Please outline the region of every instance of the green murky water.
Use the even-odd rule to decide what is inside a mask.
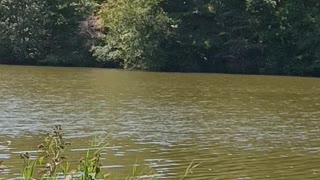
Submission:
[[[18,172],[20,167],[19,152],[34,149],[45,133],[51,129],[54,124],[62,124],[67,138],[73,142],[72,151],[75,157],[81,157],[91,138],[97,134],[109,134],[111,145],[103,152],[104,168],[121,179],[131,173],[132,164],[139,164],[141,170],[152,171],[159,178],[178,179],[194,159],[197,163],[204,162],[189,175],[189,179],[288,179],[292,180],[311,179],[320,179],[320,79],[312,78],[257,76],[204,74],[154,73],[99,69],[77,68],[30,67],[24,66],[0,66],[0,158],[9,169],[0,171],[0,178],[6,179]],[[11,145],[7,145],[7,140],[12,141]]]

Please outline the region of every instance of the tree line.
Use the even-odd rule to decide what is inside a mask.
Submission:
[[[111,67],[157,71],[202,72],[242,73],[251,74],[269,74],[315,76],[320,76],[320,1],[316,0],[54,0],[26,0],[22,1],[10,0],[0,0],[0,63],[14,64]]]

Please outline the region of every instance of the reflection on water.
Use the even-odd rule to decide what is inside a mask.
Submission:
[[[320,80],[312,78],[201,74],[157,73],[135,72],[102,69],[0,66],[0,160],[4,159],[7,166],[18,170],[17,165],[19,161],[14,152],[34,149],[44,133],[52,128],[53,124],[62,124],[66,132],[66,136],[73,141],[73,153],[80,158],[83,148],[83,140],[88,141],[94,134],[109,134],[113,141],[111,148],[106,149],[104,167],[121,177],[130,174],[132,166],[136,163],[141,165],[141,169],[155,169],[158,178],[176,179],[184,173],[187,167],[193,160],[197,163],[203,163],[190,174],[190,179],[297,179],[320,179]],[[7,140],[12,141],[12,145],[7,146]],[[0,176],[7,173],[0,171]]]

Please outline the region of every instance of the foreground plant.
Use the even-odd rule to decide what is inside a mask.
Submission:
[[[100,158],[103,150],[108,144],[106,142],[107,137],[95,137],[92,142],[91,148],[88,148],[84,157],[80,159],[77,169],[70,170],[70,160],[65,155],[67,148],[72,143],[64,141],[63,136],[63,131],[60,125],[56,125],[50,133],[47,133],[47,135],[42,143],[38,145],[38,150],[35,154],[27,152],[20,153],[22,164],[21,180],[70,180],[94,180],[110,178],[108,174],[102,174],[102,166],[100,162]],[[128,180],[149,179],[149,180],[156,179],[155,173],[149,169],[138,173],[138,165],[136,161],[132,169],[132,174],[124,179]],[[203,162],[195,164],[195,160],[193,160],[186,170],[184,174],[181,178],[181,180],[185,179],[192,171],[203,163]],[[2,165],[0,160],[0,170],[7,168]]]
[[[80,160],[80,163],[78,167],[78,171],[80,172],[81,176],[80,175],[80,180],[96,180],[98,177],[101,171],[100,156],[103,149],[103,148],[99,147],[92,155],[92,150],[87,150],[86,155],[85,157]],[[105,179],[109,174],[105,175],[104,176]]]
[[[29,158],[29,154],[27,153],[23,153],[19,156],[21,156],[23,164],[23,170],[22,175],[23,179],[27,180],[31,180],[34,175],[36,161],[30,160]]]
[[[101,175],[101,168],[100,159],[101,153],[105,145],[98,144],[101,146],[95,147],[95,151],[92,155],[92,150],[88,149],[85,157],[81,159],[77,170],[70,170],[70,164],[68,158],[64,155],[67,149],[71,144],[70,142],[65,142],[63,138],[63,131],[60,125],[56,125],[50,133],[48,133],[43,143],[38,145],[39,150],[34,158],[30,158],[30,154],[27,152],[19,154],[22,160],[23,169],[22,172],[22,179],[27,180],[32,180],[37,178],[35,177],[40,177],[40,179],[47,179],[52,180],[59,179],[72,180],[75,176],[82,180],[94,180],[98,179]],[[103,177],[106,178],[107,176]]]

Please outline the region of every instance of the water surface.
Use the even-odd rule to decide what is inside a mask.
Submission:
[[[139,164],[142,169],[152,169],[158,178],[177,179],[183,175],[188,165],[193,161],[202,164],[189,175],[190,179],[287,179],[295,180],[308,179],[320,179],[320,79],[311,78],[262,76],[164,73],[136,72],[102,69],[13,66],[0,66],[0,158],[11,170],[0,172],[0,176],[8,177],[15,172],[19,172],[20,164],[17,152],[32,149],[55,124],[61,124],[65,130],[66,137],[73,141],[73,152],[79,157],[94,134],[108,134],[111,140],[110,147],[104,152],[104,167],[120,179],[131,173],[132,164]],[[7,141],[12,141],[11,145],[7,146]]]

